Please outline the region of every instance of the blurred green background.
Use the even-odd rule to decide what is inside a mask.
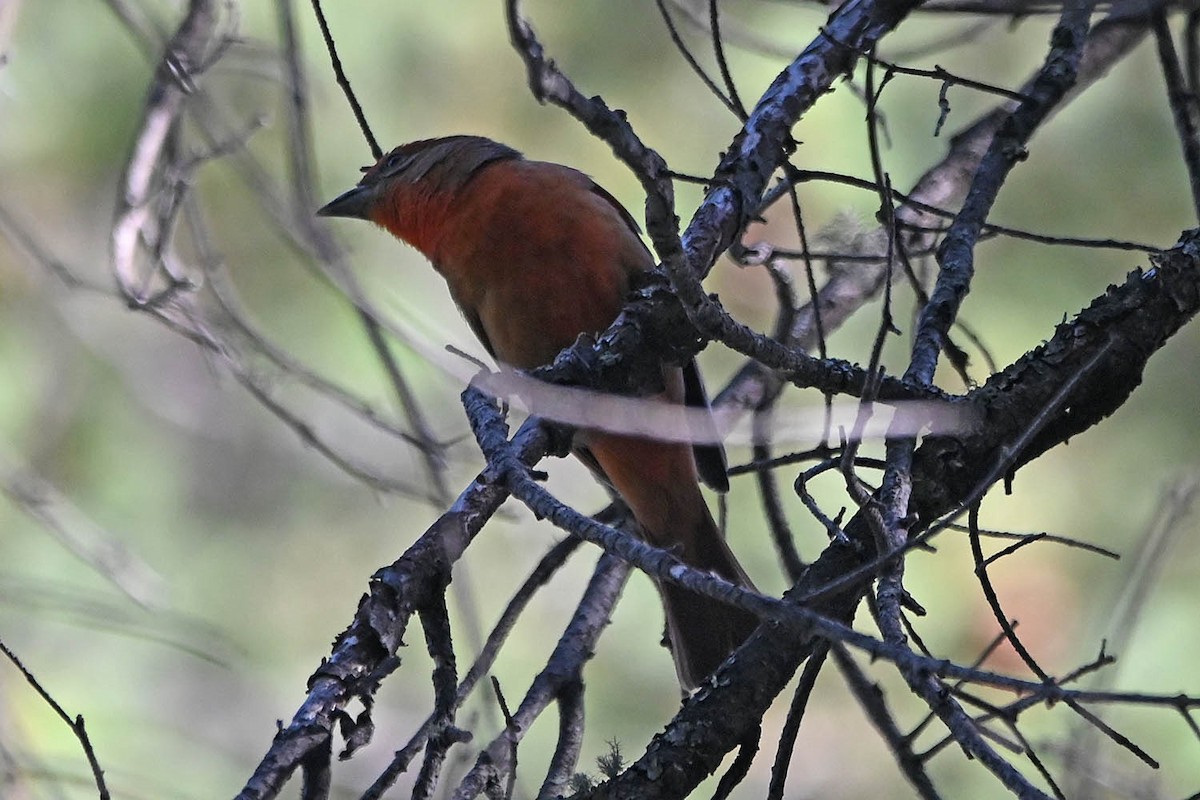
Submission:
[[[7,486],[35,474],[146,565],[140,605],[87,565],[7,496],[0,499],[0,635],[71,714],[82,713],[118,798],[231,797],[303,696],[305,680],[350,616],[371,572],[397,557],[438,515],[432,504],[374,493],[333,468],[241,389],[214,359],[113,297],[66,288],[9,232],[0,246],[0,464]],[[0,31],[8,60],[0,69],[0,207],[54,257],[107,286],[108,235],[119,179],[151,77],[151,62],[106,2],[0,0]],[[639,186],[572,118],[532,100],[497,3],[449,1],[438,3],[332,3],[327,10],[345,67],[383,145],[463,131],[490,135],[541,159],[567,162],[592,174],[640,217]],[[1004,191],[992,220],[1053,234],[1136,239],[1165,247],[1195,221],[1154,51],[1148,42],[1042,132]],[[1143,387],[1110,421],[1019,472],[1012,497],[989,496],[982,519],[990,528],[1061,533],[1130,553],[1172,481],[1196,471],[1200,336],[1193,327],[1175,338],[1152,362]],[[550,54],[582,90],[625,110],[639,134],[679,171],[706,175],[739,127],[684,66],[650,2],[528,2],[525,7]],[[204,164],[194,181],[218,249],[254,322],[299,359],[386,409],[392,405],[382,373],[350,309],[282,238],[229,160]],[[449,485],[461,489],[481,466],[457,403],[462,363],[440,352],[446,342],[482,355],[435,276],[419,257],[368,226],[337,222],[335,229],[376,306],[421,334],[422,347],[396,348],[443,440],[455,440]],[[977,279],[963,314],[1002,366],[1051,335],[1054,325],[1146,259],[1138,254],[1073,250],[1002,240],[981,244]],[[1064,672],[1096,655],[1129,565],[1042,544],[999,563],[994,576],[1031,649],[1051,671]],[[616,739],[632,759],[679,703],[670,658],[657,646],[661,621],[650,581],[635,575],[590,667],[585,770]],[[879,738],[830,668],[801,730],[789,797],[910,797]],[[1119,687],[1200,694],[1196,522],[1186,520],[1119,668]],[[277,4],[238,5],[237,42],[203,81],[234,132],[262,123],[247,145],[280,183],[286,180]],[[0,797],[94,797],[95,791],[73,736],[6,662],[0,665]],[[936,553],[913,556],[907,585],[931,613],[918,630],[938,653],[968,661],[995,632],[959,537],[945,534]],[[1154,773],[1119,751],[1104,754],[1112,796],[1173,797],[1200,791],[1200,747],[1176,714],[1148,709],[1105,713],[1165,765]],[[744,0],[721,4],[741,43],[729,55],[743,97],[752,102],[792,54],[814,37],[826,11],[787,3]],[[310,84],[320,198],[351,186],[370,154],[333,80],[307,4],[296,7]],[[558,532],[512,507],[470,549],[455,581],[469,586],[485,629]],[[374,744],[336,771],[342,796],[356,796],[423,719],[430,705],[429,665],[413,628],[400,672],[383,686]],[[494,671],[515,703],[553,645],[596,559],[585,547],[531,607]],[[898,77],[882,97],[889,135],[884,164],[897,187],[907,187],[945,151],[946,135],[934,139],[938,84]],[[913,60],[999,84],[1017,86],[1042,57],[1051,21],[1031,19]],[[797,128],[799,166],[869,175],[862,102],[842,83]],[[388,475],[420,486],[419,458],[299,394],[295,404],[316,429]],[[729,503],[731,539],[760,588],[783,589],[750,479],[736,479]],[[775,308],[765,276],[721,262],[708,283],[739,318],[766,328]],[[806,185],[800,191],[810,231],[847,212],[870,224],[877,198],[842,186]],[[950,748],[931,764],[948,797],[1003,797],[997,781]],[[535,791],[556,730],[548,713],[522,745],[520,797]],[[830,339],[831,354],[865,362],[879,317],[876,303]],[[1055,764],[1076,724],[1062,708],[1031,721],[1026,732]],[[586,510],[599,507],[604,496],[573,463],[555,462],[551,487]],[[896,53],[962,29],[962,18],[917,16],[888,44]],[[768,716],[764,751],[737,797],[763,797],[783,706]],[[825,535],[791,496],[787,506],[805,557],[818,555]],[[989,98],[955,87],[947,133],[992,104]],[[460,718],[482,744],[498,730],[495,709],[477,699]],[[702,356],[711,389],[718,389],[740,360],[714,346]],[[921,717],[885,666],[874,671],[908,725]],[[176,25],[180,4],[151,1],[140,7],[165,32]],[[455,607],[461,665],[472,655],[462,607]],[[688,219],[700,190],[679,185],[679,214]],[[911,293],[900,291],[897,320],[910,331]],[[819,407],[819,399],[792,393],[788,413]],[[890,369],[901,371],[907,338],[888,347]],[[826,477],[821,496],[836,512],[839,479]],[[772,216],[771,234],[787,244],[787,213]],[[686,24],[681,30],[709,63],[704,37]],[[987,375],[974,351],[976,380]]]

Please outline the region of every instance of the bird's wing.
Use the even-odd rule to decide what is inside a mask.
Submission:
[[[614,208],[622,219],[639,238],[642,232],[636,220],[620,202],[610,193],[600,185],[589,179],[590,187],[591,191],[601,197]]]
[[[477,312],[469,308],[455,299],[456,303],[463,317],[477,338],[484,347],[489,355],[496,359],[496,353],[479,316]]]
[[[727,460],[723,446],[718,442],[698,442],[692,447],[700,479],[710,488],[721,493],[728,492]],[[685,404],[690,407],[701,409],[709,409],[709,400],[695,361],[691,359],[683,368]],[[591,180],[590,185],[591,191],[606,200],[618,213],[622,219],[640,239],[641,230],[636,221],[624,206],[606,190]],[[647,249],[647,265],[654,264],[653,258]],[[703,440],[709,437],[699,436]]]

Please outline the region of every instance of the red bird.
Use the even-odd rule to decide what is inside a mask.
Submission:
[[[358,185],[321,208],[319,215],[365,219],[379,225],[424,254],[448,283],[451,295],[489,354],[508,365],[526,370],[549,363],[582,333],[600,333],[612,323],[623,306],[632,274],[655,267],[633,218],[612,196],[583,173],[562,165],[528,160],[508,146],[474,135],[416,141],[396,148],[367,170]],[[594,430],[579,430],[573,452],[626,502],[649,543],[670,550],[685,563],[748,587],[752,586],[715,524],[697,484],[700,475],[718,490],[727,488],[724,457],[719,445],[695,446]],[[685,689],[696,688],[758,625],[753,614],[669,584],[659,584],[678,678]],[[682,368],[664,368],[665,402],[703,406],[707,403],[694,362]]]

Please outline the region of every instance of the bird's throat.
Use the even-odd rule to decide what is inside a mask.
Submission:
[[[447,227],[445,223],[451,204],[446,196],[415,191],[412,186],[405,191],[394,191],[385,195],[388,200],[372,210],[371,220],[419,251],[435,264]]]

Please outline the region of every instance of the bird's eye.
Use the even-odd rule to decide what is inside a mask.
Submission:
[[[398,152],[393,152],[386,158],[383,166],[385,170],[391,171],[398,168],[402,165],[406,158],[405,154]]]

